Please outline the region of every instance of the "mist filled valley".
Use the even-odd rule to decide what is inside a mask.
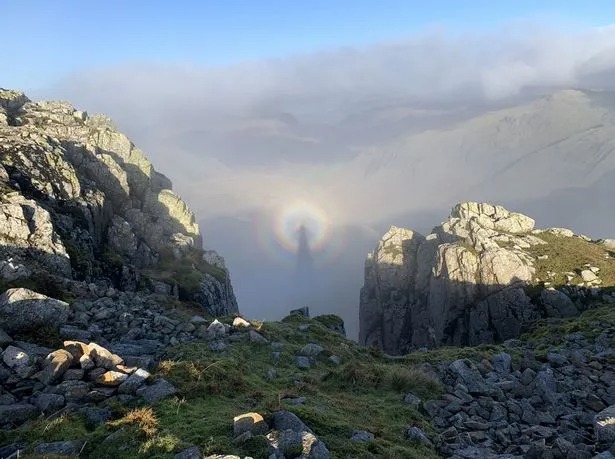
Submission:
[[[609,199],[614,171],[615,94],[608,91],[608,79],[582,89],[514,87],[506,97],[492,99],[476,94],[476,100],[456,100],[447,94],[429,94],[434,100],[422,100],[419,94],[404,102],[403,97],[366,98],[362,93],[321,98],[324,106],[306,104],[301,94],[285,99],[274,92],[262,94],[264,107],[227,107],[231,113],[211,113],[206,96],[198,107],[193,100],[180,107],[179,96],[162,84],[152,96],[146,95],[147,111],[135,112],[145,96],[99,100],[97,94],[133,93],[101,81],[102,92],[84,96],[76,89],[59,91],[67,97],[111,115],[141,148],[172,178],[178,190],[198,215],[205,244],[225,255],[241,310],[253,317],[276,320],[295,307],[308,306],[316,313],[335,313],[344,317],[350,337],[358,337],[358,293],[362,285],[364,258],[391,225],[411,228],[426,234],[444,218],[455,203],[464,201],[493,202],[535,217],[539,227],[568,227],[597,239],[610,237],[615,231]],[[308,225],[308,240],[313,260],[308,289],[297,278],[297,230],[302,225]],[[230,90],[229,99],[241,97]],[[161,115],[151,120],[152,111]],[[306,92],[318,90],[307,85]],[[123,84],[132,84],[129,76]]]

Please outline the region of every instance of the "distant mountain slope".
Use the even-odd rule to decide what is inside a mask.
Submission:
[[[372,146],[349,164],[351,171],[347,175],[364,176],[367,193],[386,194],[388,209],[436,203],[467,198],[497,200],[508,199],[539,198],[561,188],[589,186],[615,167],[615,112],[594,102],[600,95],[571,90],[558,92],[550,96],[516,107],[490,112],[460,123],[448,129],[435,129],[408,135],[378,146]]]

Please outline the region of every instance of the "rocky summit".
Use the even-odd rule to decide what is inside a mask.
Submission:
[[[81,297],[89,291],[95,299],[114,289],[125,292],[144,291],[166,294],[201,304],[206,312],[216,315],[237,312],[237,305],[223,258],[212,251],[203,250],[202,239],[192,211],[172,189],[171,181],[155,170],[143,152],[115,128],[111,120],[101,115],[91,116],[63,102],[32,102],[22,93],[0,89],[0,281],[9,286],[23,283],[60,285],[63,291]]]
[[[20,92],[0,90],[0,459],[23,457],[269,459],[388,458],[613,459],[615,452],[615,332],[613,240],[594,241],[564,229],[535,230],[532,218],[487,204],[463,203],[454,208],[450,218],[426,237],[393,226],[368,259],[361,304],[361,345],[346,338],[343,320],[333,315],[311,317],[307,307],[294,310],[279,322],[261,322],[240,317],[223,257],[204,248],[193,214],[141,152],[104,117],[88,115],[63,102],[31,102]]]
[[[587,237],[562,228],[536,229],[532,218],[496,205],[468,202],[454,206],[449,218],[426,236],[408,229],[393,227],[386,233],[366,261],[364,286],[361,291],[360,316],[360,343],[379,347],[389,354],[400,354],[416,348],[449,345],[461,346],[500,342],[517,337],[538,319],[572,317],[597,304],[615,302],[615,259],[607,241],[592,241]]]

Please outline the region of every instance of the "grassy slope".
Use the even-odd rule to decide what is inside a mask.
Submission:
[[[327,445],[334,457],[428,458],[437,456],[434,451],[404,439],[404,429],[410,425],[418,425],[428,432],[433,430],[420,413],[402,401],[404,394],[410,391],[425,399],[437,396],[440,390],[439,385],[408,362],[389,360],[358,346],[326,328],[320,321],[291,316],[284,321],[262,324],[260,332],[270,340],[284,343],[278,364],[273,363],[270,345],[251,343],[246,339],[233,345],[226,353],[215,355],[203,341],[170,348],[166,359],[160,364],[159,373],[174,383],[179,389],[178,396],[166,400],[153,408],[153,413],[144,413],[143,409],[130,412],[130,408],[115,407],[116,420],[91,430],[80,416],[66,416],[52,420],[38,420],[14,431],[0,433],[0,445],[15,441],[36,442],[73,439],[87,440],[81,457],[172,457],[172,453],[192,444],[199,445],[205,454],[228,453],[251,455],[256,458],[267,457],[265,437],[256,437],[243,445],[233,445],[232,440],[232,420],[235,415],[254,410],[268,418],[274,410],[283,408],[295,412]],[[310,370],[299,370],[293,362],[298,349],[309,342],[320,343],[326,350],[317,358],[318,364]],[[349,440],[354,429],[369,430],[377,436],[374,442],[356,443]],[[283,397],[306,396],[306,405],[297,406],[284,402]],[[337,366],[327,359],[334,354],[342,357],[342,364]],[[267,371],[273,367],[277,369],[277,378],[267,379]],[[299,323],[309,323],[308,331],[298,330]],[[104,441],[114,431],[114,439]]]
[[[402,402],[403,394],[410,390],[425,400],[437,396],[440,391],[439,385],[417,369],[416,365],[425,362],[434,363],[462,358],[487,358],[504,349],[496,345],[485,345],[472,348],[442,348],[427,352],[418,352],[390,359],[376,351],[360,347],[327,329],[320,321],[290,316],[282,322],[263,323],[260,332],[271,340],[284,343],[278,365],[272,362],[270,346],[242,341],[234,344],[226,354],[215,355],[203,341],[169,348],[167,359],[160,364],[158,372],[179,387],[178,396],[167,399],[152,409],[114,406],[115,420],[93,429],[81,417],[74,415],[47,420],[39,419],[17,430],[0,433],[0,444],[21,441],[32,444],[47,441],[74,439],[87,440],[81,457],[111,458],[148,457],[172,457],[174,453],[191,444],[199,445],[205,454],[228,453],[251,455],[256,458],[267,457],[265,438],[257,437],[242,445],[232,444],[232,417],[245,412],[256,411],[268,418],[277,409],[289,409],[303,419],[328,446],[333,457],[436,458],[434,450],[412,444],[402,437],[407,425],[417,425],[431,433],[433,429],[421,414]],[[594,339],[605,326],[615,326],[615,306],[604,306],[586,311],[577,318],[559,319],[540,322],[521,339],[538,344],[537,354],[559,344],[565,335],[576,331]],[[294,356],[303,345],[310,342],[320,343],[326,350],[318,359],[318,365],[310,370],[298,370],[294,364]],[[369,430],[377,436],[373,443],[354,443],[348,440],[354,429]],[[304,396],[307,400],[304,406],[293,406],[282,398]],[[332,353],[344,359],[342,365],[336,366],[327,360]],[[277,369],[277,377],[270,381],[266,375],[271,366]],[[310,324],[307,331],[298,330],[299,323]],[[515,350],[506,349],[516,358]]]
[[[536,236],[544,240],[547,244],[534,246],[527,250],[535,257],[547,255],[547,259],[537,259],[535,263],[536,276],[543,281],[550,280],[555,287],[567,284],[564,273],[573,272],[578,275],[572,280],[572,284],[579,284],[582,280],[579,274],[581,270],[585,269],[585,263],[600,268],[599,276],[603,282],[602,287],[615,286],[615,259],[610,255],[615,255],[601,244],[590,242],[578,237],[569,237],[548,233],[541,233]],[[550,279],[546,271],[555,272],[555,277]]]
[[[207,274],[211,275],[221,282],[225,281],[227,274],[224,270],[208,263],[203,258],[203,252],[196,249],[185,255],[184,259],[178,260],[170,253],[161,253],[161,260],[157,265],[140,270],[142,275],[147,278],[172,284],[177,283],[179,288],[179,292],[180,298],[187,300],[200,291],[203,274]]]

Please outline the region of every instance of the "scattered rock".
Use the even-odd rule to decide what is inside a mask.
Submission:
[[[247,413],[237,416],[233,420],[233,429],[234,437],[237,437],[248,431],[253,435],[265,435],[269,430],[269,428],[260,414],[252,412],[251,413]]]
[[[4,330],[0,329],[0,348],[5,346],[13,342],[13,340]]]
[[[40,393],[32,397],[34,400],[33,402],[40,412],[47,414],[55,413],[65,405],[65,398],[63,395],[50,393]]]
[[[420,428],[416,427],[408,427],[405,432],[405,437],[410,440],[428,446],[433,446],[433,443],[429,440],[425,434]]]
[[[220,322],[216,318],[207,328],[206,339],[211,340],[218,338],[224,337],[227,332],[226,326]]]
[[[128,377],[118,388],[118,393],[123,394],[135,394],[138,389],[151,377],[150,373],[143,369],[139,368]]]
[[[83,442],[79,441],[59,441],[57,442],[47,443],[43,443],[36,446],[34,450],[36,454],[45,455],[68,456],[74,456],[78,454],[83,446]]]
[[[156,404],[161,400],[171,395],[175,394],[177,390],[173,385],[164,379],[158,379],[155,383],[149,386],[145,386],[140,388],[136,391],[136,395],[140,396],[147,402],[152,404]]]
[[[479,371],[474,367],[472,363],[463,359],[454,361],[450,364],[450,368],[457,376],[460,381],[467,389],[470,394],[487,394],[488,389]]]
[[[296,356],[295,359],[296,366],[302,369],[307,369],[311,368],[311,363],[309,357],[301,356]]]
[[[302,347],[300,351],[299,351],[301,355],[308,356],[317,356],[324,351],[323,347],[317,344],[313,343],[309,343]]]
[[[45,384],[49,384],[60,379],[71,365],[73,361],[73,357],[71,353],[63,349],[59,349],[49,354],[46,358],[40,379]]]
[[[19,458],[22,451],[26,449],[27,445],[19,443],[13,443],[8,445],[0,447],[0,458],[13,459]]]
[[[571,317],[576,316],[580,313],[569,296],[559,290],[552,288],[546,288],[541,291],[540,296],[540,300],[546,309],[549,316],[554,317]]]
[[[370,432],[362,430],[354,430],[351,437],[351,441],[358,442],[368,442],[373,440],[375,435]]]
[[[89,425],[93,426],[97,426],[106,422],[111,419],[112,413],[110,408],[106,408],[86,407],[84,411],[85,418]]]
[[[83,369],[76,369],[72,368],[74,369],[67,369],[63,376],[63,380],[80,380],[84,378],[85,372]]]
[[[249,338],[251,342],[259,344],[265,344],[270,342],[263,336],[257,332],[253,330],[249,330]]]
[[[286,430],[290,430],[296,432],[304,432],[314,433],[293,413],[285,410],[281,410],[273,413],[273,428],[280,431]]]
[[[104,386],[114,386],[112,387],[118,386],[127,380],[129,376],[127,374],[116,371],[108,371],[96,378],[95,382]]]
[[[30,358],[28,354],[22,349],[14,346],[8,346],[2,354],[3,362],[10,368],[16,368],[28,366],[30,362]]]
[[[495,371],[499,373],[506,374],[510,373],[511,369],[511,365],[512,359],[509,353],[502,352],[497,354],[492,357],[491,362]]]
[[[201,459],[202,455],[200,450],[198,446],[193,446],[188,448],[187,448],[178,453],[174,455],[174,459]],[[213,456],[208,456],[211,457]]]
[[[104,368],[108,370],[115,370],[117,365],[124,364],[124,360],[103,347],[95,343],[88,343],[89,354],[90,358],[92,358],[96,364],[96,366]]]
[[[68,402],[79,403],[84,402],[90,390],[89,384],[83,381],[72,381],[64,381],[57,385],[54,389],[54,393],[56,393],[64,396]]]
[[[20,404],[16,404],[5,406],[0,405],[0,422],[5,423],[9,423],[13,425],[17,425],[22,423],[29,419],[36,417],[37,413],[37,408],[31,404],[21,403]]]
[[[581,276],[584,282],[592,282],[598,279],[598,277],[593,271],[589,269],[586,269],[581,271]]]
[[[404,397],[404,402],[410,405],[416,409],[420,407],[421,403],[421,399],[413,394],[411,393],[407,393]]]
[[[305,431],[281,430],[275,435],[269,435],[270,439],[275,451],[283,455],[291,456],[301,450],[301,457],[315,459],[328,459],[330,454],[325,444],[318,439],[313,433]]]
[[[246,320],[240,317],[236,317],[233,321],[232,326],[238,328],[246,328],[251,327],[251,324]]]
[[[596,415],[593,422],[596,441],[601,444],[607,445],[609,447],[615,445],[615,404],[606,408]]]
[[[304,405],[307,399],[304,397],[295,397],[293,398],[283,398],[282,401],[284,401],[286,403],[293,405]]]

